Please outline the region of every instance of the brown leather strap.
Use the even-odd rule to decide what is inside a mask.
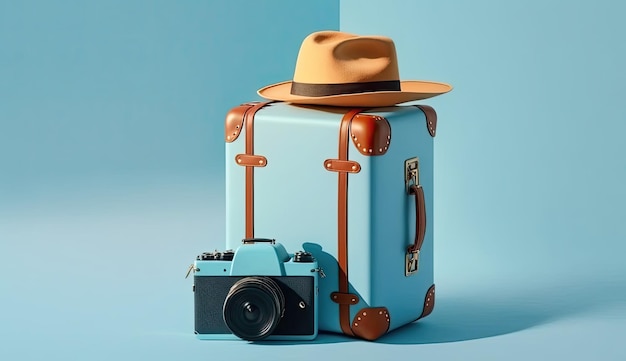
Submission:
[[[416,231],[414,244],[408,247],[408,252],[412,253],[420,250],[424,241],[426,228],[426,210],[424,194],[423,188],[418,184],[412,184],[409,188],[409,193],[415,196],[416,216]]]
[[[339,290],[337,294],[349,294],[348,271],[348,175],[347,171],[338,171],[338,240]],[[348,161],[348,153],[350,126],[351,120],[364,109],[352,109],[345,114],[341,121],[339,135],[339,142],[338,159],[341,161]],[[339,303],[339,311],[340,325],[343,332],[348,335],[354,335],[351,329],[350,310],[350,303]]]
[[[254,238],[254,169],[255,165],[249,164],[242,164],[246,167],[245,172],[245,238]],[[254,132],[253,122],[256,112],[271,102],[261,102],[253,105],[244,115],[244,126],[246,130],[245,139],[245,155],[247,155],[249,159],[254,158]],[[262,158],[264,163],[259,165],[264,165],[266,161]]]

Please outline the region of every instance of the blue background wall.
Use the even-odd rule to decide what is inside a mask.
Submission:
[[[438,109],[439,121],[435,149],[435,224],[438,312],[415,334],[434,343],[469,339],[473,342],[419,350],[422,357],[462,353],[478,359],[551,359],[593,357],[619,359],[626,357],[620,340],[626,329],[626,269],[623,259],[626,235],[622,220],[626,201],[625,119],[623,108],[626,54],[624,16],[626,5],[615,1],[539,1],[507,2],[483,0],[471,1],[394,1],[388,6],[355,0],[341,0],[341,29],[349,32],[385,34],[396,41],[402,78],[447,81],[456,87],[451,93],[424,102]]]
[[[620,39],[626,28],[620,17],[626,6],[616,1],[579,1],[473,2],[359,1],[229,1],[206,2],[140,1],[78,2],[0,1],[0,340],[0,359],[137,359],[229,358],[316,359],[358,354],[377,359],[410,355],[446,359],[582,358],[623,359],[626,355],[620,341],[626,329],[626,268],[621,260],[626,232],[621,220],[626,199],[623,135],[626,131],[622,106],[626,46]],[[436,147],[435,225],[438,296],[437,312],[425,320],[371,344],[325,334],[314,343],[276,346],[197,342],[192,336],[191,283],[181,279],[197,251],[221,247],[223,236],[223,116],[231,106],[256,98],[256,88],[290,78],[301,38],[314,30],[338,29],[360,33],[389,35],[396,41],[402,78],[448,81],[456,87],[451,93],[423,102],[436,107],[440,117]]]
[[[223,247],[224,227],[223,123],[227,110],[244,101],[257,100],[256,90],[265,85],[291,78],[300,42],[309,32],[339,28],[339,1],[171,1],[0,1],[0,341],[0,360],[82,359],[155,359],[176,360],[205,354],[219,357],[208,343],[196,343],[193,337],[193,304],[190,281],[182,278],[198,251]]]
[[[400,0],[388,7],[365,6],[360,1],[344,0],[341,9],[341,26],[344,31],[384,33],[396,41],[404,78],[448,81],[456,87],[451,93],[425,102],[436,106],[440,115],[439,136],[436,140],[436,219],[440,264],[451,262],[458,267],[441,267],[439,272],[452,275],[459,269],[471,269],[477,276],[507,278],[519,276],[524,280],[562,276],[570,278],[593,275],[603,278],[622,273],[625,230],[621,223],[626,196],[626,166],[624,140],[626,124],[622,109],[626,73],[622,68],[626,60],[626,45],[620,38],[625,29],[620,17],[626,6],[612,1],[585,2],[530,1],[507,4],[491,1],[421,3]],[[375,18],[394,19],[371,24]]]

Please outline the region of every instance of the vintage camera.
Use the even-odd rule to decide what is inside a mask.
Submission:
[[[250,341],[261,340],[310,340],[317,336],[317,316],[318,264],[310,253],[301,251],[290,256],[282,245],[270,239],[244,239],[241,246],[235,251],[209,252],[198,255],[194,264],[195,332],[200,339],[242,339]]]

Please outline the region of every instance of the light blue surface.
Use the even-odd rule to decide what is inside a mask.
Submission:
[[[345,30],[390,35],[396,40],[402,77],[447,81],[456,87],[450,94],[423,102],[435,106],[440,117],[435,145],[435,275],[438,305],[430,317],[373,343],[322,334],[313,343],[252,345],[239,342],[200,342],[193,336],[193,303],[190,280],[182,280],[196,253],[221,247],[224,236],[223,163],[223,116],[229,107],[254,99],[257,87],[290,78],[300,40],[310,31],[337,27],[337,1],[238,1],[199,2],[131,1],[84,2],[0,1],[0,324],[0,360],[68,360],[291,359],[329,360],[364,355],[373,360],[408,357],[445,360],[626,359],[626,268],[623,261],[626,233],[623,223],[626,179],[623,102],[626,55],[624,12],[626,4],[618,1],[442,1],[438,2],[341,0],[341,25]]]

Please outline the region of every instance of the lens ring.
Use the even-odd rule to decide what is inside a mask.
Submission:
[[[275,281],[268,277],[258,277],[245,277],[233,284],[225,300],[223,307],[223,317],[226,324],[233,334],[243,339],[251,341],[265,338],[271,334],[275,329],[283,315],[284,309],[284,296],[280,288]]]

